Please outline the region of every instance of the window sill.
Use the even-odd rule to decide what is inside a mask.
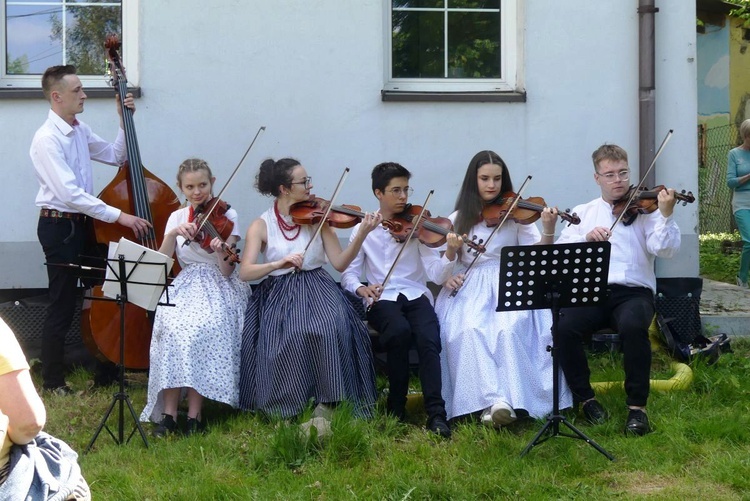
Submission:
[[[401,91],[381,90],[381,99],[385,102],[526,102],[526,92],[417,92]]]
[[[0,88],[0,99],[45,99],[41,88]],[[88,98],[110,98],[114,97],[114,88],[86,88],[85,92]],[[136,98],[142,97],[141,87],[134,87],[127,90]]]

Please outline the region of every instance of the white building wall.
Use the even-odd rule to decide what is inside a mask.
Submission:
[[[143,165],[171,185],[180,161],[193,155],[207,159],[222,186],[260,125],[268,126],[224,197],[239,211],[242,230],[271,203],[253,189],[254,177],[263,158],[298,157],[313,178],[316,195],[328,197],[345,166],[352,170],[337,202],[375,208],[368,173],[381,161],[399,161],[413,172],[414,203],[421,203],[430,188],[436,190],[430,208],[434,215],[449,215],[469,159],[480,149],[494,149],[507,161],[517,187],[528,173],[534,176],[525,196],[543,196],[548,203],[565,209],[598,196],[589,154],[603,142],[618,143],[629,151],[632,168],[638,169],[638,20],[636,0],[614,2],[521,0],[524,31],[523,77],[528,95],[527,103],[416,103],[382,102],[386,0],[244,1],[140,0],[140,82],[143,91],[135,117]],[[697,193],[695,46],[695,7],[693,1],[663,0],[657,2],[657,145],[670,127],[676,132],[657,165],[657,182]],[[47,287],[42,253],[36,237],[37,211],[33,203],[37,187],[27,152],[32,135],[46,117],[47,103],[41,100],[0,100],[2,168],[11,189],[5,191],[13,214],[0,231],[0,289]],[[697,204],[675,210],[683,235],[682,253],[659,271],[666,276],[696,276],[698,269]],[[91,98],[81,118],[105,137],[115,137],[117,123],[114,102]],[[102,165],[96,176],[96,189],[102,189],[115,170]]]

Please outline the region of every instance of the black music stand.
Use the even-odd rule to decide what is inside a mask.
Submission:
[[[175,306],[169,302],[168,290],[166,283],[156,282],[146,282],[130,280],[132,275],[139,265],[143,265],[163,268],[164,278],[168,273],[168,265],[163,262],[146,262],[142,260],[147,252],[143,251],[137,260],[128,260],[124,254],[119,254],[117,258],[104,260],[115,278],[108,278],[104,280],[119,283],[120,291],[115,298],[99,297],[88,297],[87,299],[97,300],[114,301],[119,305],[120,313],[120,352],[118,368],[119,372],[119,391],[113,395],[112,400],[97,429],[84,452],[89,452],[102,430],[105,428],[118,446],[130,441],[136,430],[139,432],[145,446],[148,447],[146,436],[125,389],[124,376],[125,316],[125,308],[128,301],[128,284],[162,288],[167,289],[166,302],[158,305]],[[124,404],[126,404],[133,419],[135,427],[125,441],[124,434]],[[106,424],[115,406],[119,401],[118,430],[117,438]],[[132,264],[132,268],[128,272],[126,264]],[[112,265],[115,261],[119,267],[115,270]]]
[[[609,263],[611,246],[610,242],[591,242],[589,243],[506,247],[502,249],[499,277],[499,299],[496,311],[527,310],[552,308],[552,345],[547,348],[551,354],[553,363],[553,410],[546,423],[522,452],[522,457],[537,445],[556,435],[582,439],[610,460],[615,460],[613,456],[569,422],[559,411],[559,363],[557,351],[558,322],[561,308],[593,306],[606,300]],[[568,427],[574,434],[568,434],[560,431],[560,422]]]

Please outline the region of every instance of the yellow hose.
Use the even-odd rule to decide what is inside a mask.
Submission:
[[[691,368],[687,364],[676,362],[671,362],[671,369],[676,372],[670,379],[664,380],[650,380],[650,389],[658,391],[684,390],[689,388],[693,379],[693,373]],[[595,382],[591,384],[593,389],[597,392],[602,392],[614,388],[624,388],[624,381],[610,381],[608,382]]]

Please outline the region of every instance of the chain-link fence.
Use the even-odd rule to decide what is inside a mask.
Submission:
[[[729,232],[736,228],[731,208],[732,191],[728,187],[726,183],[727,155],[729,151],[741,143],[739,139],[738,128],[734,123],[729,125],[709,128],[704,125],[698,125],[699,167],[699,233],[704,234],[708,233]]]

